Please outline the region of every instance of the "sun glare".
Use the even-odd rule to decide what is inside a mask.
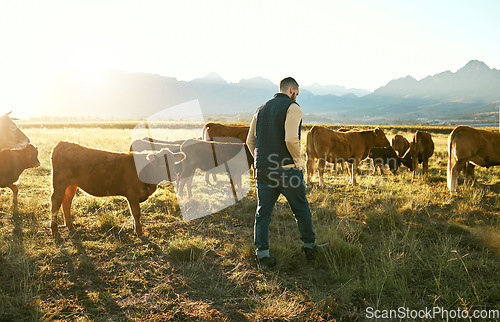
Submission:
[[[95,45],[82,45],[76,47],[69,53],[64,67],[69,70],[76,71],[77,75],[82,83],[82,85],[93,87],[101,86],[104,81],[104,71],[112,69],[113,63],[113,58],[109,51],[105,48]]]

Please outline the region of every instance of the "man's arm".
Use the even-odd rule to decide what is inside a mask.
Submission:
[[[303,115],[302,111],[298,105],[294,103],[288,109],[285,121],[285,141],[287,148],[293,159],[295,165],[298,169],[302,169],[303,166],[300,151],[300,142],[298,133],[301,120]]]
[[[253,157],[256,157],[254,156],[255,140],[255,132],[256,120],[256,116],[255,114],[250,124],[250,126],[246,141],[247,147],[248,145],[249,150]]]

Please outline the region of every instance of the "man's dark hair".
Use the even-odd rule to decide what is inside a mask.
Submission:
[[[289,87],[297,89],[299,88],[299,85],[295,79],[291,77],[288,77],[281,80],[279,86],[280,91],[283,91],[281,92],[288,90]]]

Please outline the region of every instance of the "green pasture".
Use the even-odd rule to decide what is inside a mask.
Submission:
[[[163,320],[246,321],[278,320],[283,321],[365,320],[366,309],[388,310],[404,307],[414,310],[437,307],[472,311],[500,309],[500,168],[476,168],[477,183],[473,186],[465,186],[461,176],[458,193],[451,195],[446,188],[447,136],[451,128],[432,129],[436,150],[430,161],[430,174],[412,179],[411,173],[402,169],[396,174],[376,174],[365,164],[358,175],[358,186],[350,187],[348,175],[329,167],[325,174],[325,189],[313,184],[308,191],[318,243],[330,242],[331,248],[312,263],[306,263],[293,216],[285,200],[280,198],[275,208],[270,230],[271,252],[277,259],[277,268],[268,272],[259,271],[255,262],[253,244],[253,226],[256,198],[253,180],[246,178],[250,193],[236,203],[209,216],[189,221],[183,221],[180,204],[203,208],[224,198],[231,192],[223,187],[226,175],[220,174],[218,183],[207,187],[200,172],[195,180],[193,200],[178,199],[174,188],[167,184],[160,185],[156,193],[141,205],[145,240],[136,238],[126,201],[118,197],[96,198],[81,192],[75,197],[72,208],[76,233],[61,227],[62,242],[56,243],[50,233],[51,149],[61,140],[76,142],[90,147],[126,152],[136,135],[133,131],[135,123],[101,123],[93,126],[69,124],[19,124],[39,150],[40,168],[25,170],[19,181],[19,208],[12,210],[10,189],[0,189],[0,321],[74,320],[83,321],[159,321]],[[174,140],[201,137],[201,124],[177,125],[154,127],[152,134],[161,139]],[[384,127],[388,140],[398,133],[410,139],[415,128]],[[59,224],[63,225],[61,212]]]

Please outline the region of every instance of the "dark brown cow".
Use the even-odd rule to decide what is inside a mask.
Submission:
[[[466,126],[459,126],[453,130],[448,139],[448,153],[449,155],[447,177],[447,184],[450,191],[456,192],[458,184],[458,175],[463,169],[468,180],[474,180],[474,168],[476,165],[488,168],[492,166],[500,165],[500,133],[495,131],[481,130]]]
[[[247,135],[248,137],[249,126],[231,126],[218,123],[208,122],[203,127],[203,140],[208,141],[226,142],[235,143],[246,143]],[[209,183],[209,172],[207,172],[205,176],[205,180],[208,185]],[[217,179],[215,174],[211,174],[213,179],[215,182]]]
[[[388,165],[391,172],[395,174],[401,164],[401,158],[399,158],[396,152],[390,145],[389,147],[375,147],[370,150],[369,157],[373,160],[375,171],[376,172],[379,167],[382,175],[383,173],[383,166]]]
[[[0,187],[3,188],[7,187],[11,189],[13,193],[13,206],[17,208],[18,200],[18,188],[16,184],[21,174],[25,169],[39,167],[40,163],[38,159],[38,149],[30,144],[21,150],[5,150],[0,152]]]
[[[415,179],[418,168],[418,164],[422,163],[423,171],[424,175],[428,173],[428,162],[429,158],[433,155],[434,151],[434,143],[431,136],[428,132],[417,130],[413,136],[412,141],[408,150],[402,158],[402,163],[412,171],[413,171],[413,177]]]
[[[179,177],[180,180],[178,193],[182,196],[184,185],[187,184],[188,198],[192,198],[192,191],[191,187],[194,174],[196,169],[200,169],[203,171],[209,171],[223,164],[225,171],[229,173],[234,196],[237,200],[237,196],[235,186],[239,187],[241,192],[242,186],[241,177],[243,173],[248,172],[253,162],[253,158],[246,144],[240,143],[210,142],[198,140],[186,140],[181,147],[181,151],[186,154],[186,159],[182,163],[182,171]],[[246,154],[245,158],[235,157],[242,152]]]
[[[348,162],[349,166],[350,180],[352,185],[356,185],[356,180],[355,176],[359,163],[369,155],[369,151],[374,147],[378,147],[391,146],[382,129],[378,127],[374,130],[341,132],[337,131],[333,131],[321,126],[313,126],[307,135],[306,149],[307,157],[307,184],[311,184],[311,178],[314,172],[314,165],[315,159],[319,159],[318,164],[319,180],[320,186],[324,187],[323,175],[326,162],[336,163],[337,162]]]
[[[172,153],[169,149],[164,149],[157,152],[135,153],[120,153],[89,148],[74,143],[64,142],[59,142],[52,152],[53,177],[52,212],[51,228],[54,235],[58,235],[57,214],[62,204],[66,226],[71,230],[75,230],[70,212],[71,204],[78,187],[96,197],[111,196],[122,196],[127,199],[131,213],[134,219],[135,232],[139,236],[144,235],[140,219],[140,204],[156,191],[157,184],[165,180],[175,180],[177,176],[175,172],[170,170],[176,162],[181,162],[186,156],[182,153]]]
[[[0,151],[11,149],[21,149],[25,147],[29,144],[30,140],[15,124],[9,117],[10,112],[0,117]]]
[[[398,156],[402,157],[410,147],[410,143],[406,138],[401,135],[397,134],[392,139],[391,144],[393,149],[398,153]]]

